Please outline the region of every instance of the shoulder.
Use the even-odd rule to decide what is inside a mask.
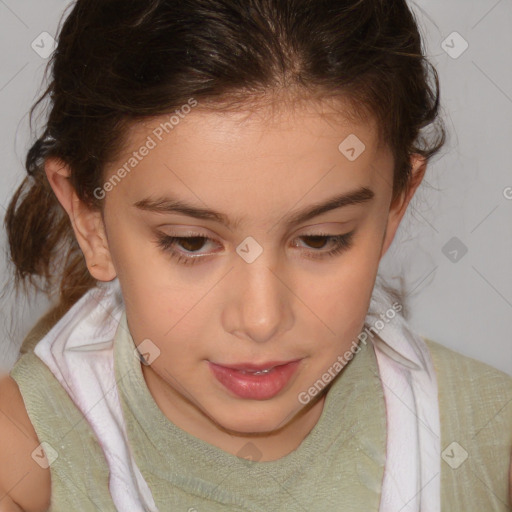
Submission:
[[[426,343],[433,360],[437,375],[442,382],[448,382],[459,385],[453,388],[453,392],[460,396],[466,396],[471,393],[483,398],[488,398],[492,401],[512,400],[512,376],[505,373],[485,363],[464,355],[426,337],[422,337]],[[439,391],[445,393],[450,390],[445,389]],[[510,405],[512,410],[512,402]]]
[[[505,373],[485,363],[459,353],[427,338],[424,338],[432,358],[437,377],[441,414],[450,415],[450,422],[459,429],[470,428],[476,429],[481,428],[494,429],[512,445],[512,376]]]
[[[47,510],[50,504],[51,484],[49,469],[43,467],[36,462],[32,455],[37,456],[37,450],[40,444],[36,433],[27,413],[23,399],[16,381],[9,375],[1,375],[0,380],[0,458],[2,462],[0,466],[0,495],[9,494],[0,504],[0,511],[17,510],[23,510],[27,512],[35,512]],[[8,499],[12,500],[6,503]]]
[[[109,491],[109,468],[102,446],[85,415],[56,376],[41,358],[32,350],[20,356],[8,375],[14,380],[24,403],[23,413],[27,427],[31,429],[33,442],[30,447],[28,464],[35,461],[31,458],[33,452],[36,459],[39,455],[49,468],[46,472],[46,484],[45,493],[47,505],[51,498],[51,510],[85,510],[87,506],[107,511],[115,510]],[[44,444],[50,463],[45,460],[43,451],[36,438]],[[24,494],[36,496],[42,501],[44,495],[38,491]],[[48,509],[32,507],[24,509],[28,512]],[[33,468],[31,475],[37,472]]]
[[[503,503],[512,503],[511,489],[512,466],[512,377],[496,368],[450,349],[428,338],[422,337],[428,348],[432,358],[437,378],[441,427],[442,473],[446,489],[444,498],[454,506],[458,503],[466,503],[477,508],[499,510]],[[452,464],[456,458],[458,464]]]

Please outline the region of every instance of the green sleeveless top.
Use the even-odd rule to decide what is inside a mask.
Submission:
[[[320,419],[296,450],[278,460],[262,462],[243,460],[187,433],[165,417],[147,388],[139,361],[133,355],[134,343],[127,329],[118,329],[114,343],[115,374],[129,441],[134,458],[151,491],[159,511],[305,511],[344,510],[352,512],[378,511],[385,460],[386,427],[384,398],[372,343],[360,345],[361,349],[345,367],[329,388]],[[424,337],[431,352],[438,379],[441,428],[441,494],[443,511],[510,512],[512,508],[508,500],[508,475],[512,445],[512,378],[496,369],[450,350]],[[76,510],[109,512],[116,510],[108,489],[109,468],[93,430],[48,368],[31,350],[19,358],[10,373],[19,385],[28,413],[40,441],[46,441],[57,449],[59,456],[51,465],[51,512]],[[121,321],[126,322],[124,312]]]

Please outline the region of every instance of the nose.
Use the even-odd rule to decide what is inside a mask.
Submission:
[[[255,342],[263,343],[278,337],[293,326],[293,316],[291,308],[292,293],[286,284],[286,279],[278,267],[271,261],[269,255],[264,252],[256,261],[250,263],[240,260],[230,274],[229,291],[229,300],[224,311],[227,331],[238,337],[249,339]]]

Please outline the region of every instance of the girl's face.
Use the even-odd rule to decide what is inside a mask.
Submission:
[[[337,122],[311,103],[272,110],[272,115],[221,113],[186,108],[171,120],[166,115],[132,128],[125,153],[107,168],[104,220],[109,254],[123,291],[129,328],[136,345],[145,341],[151,364],[143,367],[145,378],[159,388],[160,400],[169,416],[182,425],[199,413],[224,430],[242,433],[272,432],[300,417],[298,413],[316,403],[308,391],[344,355],[363,328],[380,259],[390,244],[414,189],[395,210],[390,211],[394,161],[388,148],[378,148],[374,125],[355,125],[337,115]],[[269,365],[297,361],[293,372],[279,371],[280,378],[244,375],[222,382],[209,365],[239,366],[245,363]],[[352,203],[349,198],[354,194],[361,200]],[[173,241],[170,237],[194,237]]]

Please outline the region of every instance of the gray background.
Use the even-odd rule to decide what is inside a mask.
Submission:
[[[403,273],[410,291],[411,323],[416,331],[446,346],[512,374],[512,168],[510,157],[512,134],[512,3],[508,0],[420,0],[409,3],[418,18],[428,55],[440,74],[442,110],[448,132],[448,140],[442,152],[430,164],[425,181],[414,198],[392,246],[381,263],[382,272],[387,278]],[[31,44],[44,32],[55,35],[60,18],[69,0],[0,0],[0,100],[2,116],[0,122],[0,144],[2,159],[0,197],[0,214],[3,220],[8,200],[24,175],[23,163],[29,144],[28,109],[42,90],[41,81],[46,60],[32,49]],[[49,305],[43,296],[38,296],[30,303],[8,295],[0,304],[0,372],[9,370],[15,361],[22,338]],[[9,277],[5,255],[0,262],[0,277],[3,285]],[[2,229],[0,236],[2,255],[6,252],[6,235]],[[470,46],[459,56],[465,40]]]

